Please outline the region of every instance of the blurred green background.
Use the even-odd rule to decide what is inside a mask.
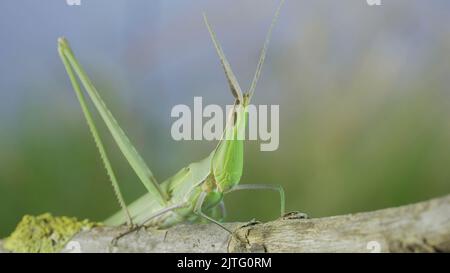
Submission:
[[[254,72],[259,52],[277,2],[268,0],[222,1],[93,1],[81,0],[81,6],[69,6],[63,1],[11,1],[0,2],[0,237],[8,235],[24,214],[51,213],[101,220],[119,209],[104,169],[56,50],[56,38],[63,35],[69,39],[79,59],[93,79],[108,105],[158,178],[162,181],[182,167],[207,155],[216,143],[205,141],[173,141],[170,135],[170,109],[177,104],[193,105],[193,96],[203,96],[204,104],[213,103],[223,105],[233,103],[225,79],[200,13],[206,11],[243,88],[247,87]],[[287,192],[287,211],[301,211],[317,217],[371,210],[406,204],[450,193],[450,93],[448,88],[450,71],[450,1],[382,0],[383,6],[369,6],[365,1],[287,0],[275,30],[254,102],[258,104],[280,104],[280,146],[276,152],[260,152],[258,142],[249,142],[246,148],[243,183],[264,183],[281,184]],[[236,192],[225,197],[229,213],[227,221],[246,221],[254,218],[264,221],[276,218],[279,206],[277,194],[269,192]],[[102,126],[102,131],[126,199],[130,201],[146,192]]]

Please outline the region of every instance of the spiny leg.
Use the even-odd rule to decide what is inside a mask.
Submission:
[[[158,201],[159,204],[164,207],[167,205],[168,195],[157,182],[151,171],[143,159],[137,151],[108,108],[88,76],[76,58],[66,39],[60,38],[58,41],[58,49],[60,54],[63,58],[64,63],[71,66],[71,72],[77,76],[93,103],[106,125],[120,150],[141,181],[147,189],[152,198]]]
[[[115,194],[122,209],[127,218],[127,222],[130,227],[133,227],[133,222],[124,200],[118,183],[105,149],[95,124],[94,120],[90,111],[88,107],[83,93],[81,90],[79,83],[71,66],[67,58],[63,52],[61,46],[58,49],[62,61],[64,65],[73,87],[75,91],[83,112],[88,125],[100,154],[102,160],[113,187]]]
[[[277,185],[263,184],[241,184],[234,187],[230,190],[225,193],[227,193],[234,192],[232,191],[247,190],[271,190],[278,191],[280,196],[280,203],[281,215],[282,217],[285,213],[285,195],[284,190],[281,186]]]

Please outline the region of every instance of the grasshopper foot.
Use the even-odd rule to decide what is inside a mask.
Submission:
[[[243,226],[244,227],[246,227],[256,225],[262,223],[254,218],[252,218],[248,223]]]
[[[234,246],[231,248],[236,248],[240,250],[237,252],[265,252],[264,248],[262,245],[258,244],[251,244],[248,238],[250,230],[251,230],[253,225],[254,226],[262,223],[254,219],[253,219],[236,229],[232,234],[232,236],[229,242],[229,246],[227,247]]]
[[[294,212],[289,212],[284,214],[281,218],[283,220],[288,220],[305,219],[309,219],[308,215],[305,213],[300,212],[296,211],[292,211]]]
[[[135,225],[133,224],[128,226],[128,230],[118,235],[112,239],[110,244],[114,247],[115,247],[118,245],[118,241],[125,236],[136,231],[139,231],[142,227],[143,229],[144,225]]]
[[[253,219],[243,225],[239,227],[239,229],[242,228],[253,226],[259,224],[261,224],[261,222],[256,220],[254,217]]]

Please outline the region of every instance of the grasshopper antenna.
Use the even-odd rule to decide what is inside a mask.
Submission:
[[[257,82],[260,76],[263,64],[265,60],[267,49],[270,41],[271,35],[273,28],[275,25],[279,15],[282,6],[285,0],[281,0],[276,11],[267,34],[263,47],[261,51],[259,60],[255,74],[249,90],[248,92],[249,96],[249,101],[251,98],[255,90]]]
[[[219,42],[217,40],[215,33],[209,23],[207,17],[205,13],[203,13],[203,15],[204,21],[207,27],[214,45],[218,54],[230,87],[231,91],[233,95],[239,102],[243,102],[243,97],[241,89],[235,76],[232,70],[230,65],[225,56]]]

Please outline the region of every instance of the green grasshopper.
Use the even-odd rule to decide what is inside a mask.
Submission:
[[[122,209],[104,221],[105,224],[115,226],[125,224],[136,227],[145,226],[150,226],[158,228],[166,228],[182,222],[194,222],[203,219],[210,221],[231,232],[219,222],[225,215],[223,199],[224,195],[233,191],[249,189],[265,189],[278,191],[281,199],[281,216],[285,212],[285,196],[282,187],[273,185],[249,184],[239,185],[243,169],[243,161],[244,139],[240,137],[245,130],[247,121],[247,109],[255,90],[265,58],[272,30],[284,1],[281,1],[276,11],[263,46],[255,74],[248,92],[243,94],[227,60],[205,15],[204,20],[222,64],[228,83],[235,100],[232,110],[227,118],[227,122],[221,139],[213,151],[203,160],[190,164],[162,183],[158,183],[151,171],[134,147],[105,104],[91,81],[75,57],[66,38],[58,38],[58,51],[76,94],[89,127],[95,141],[119,202]],[[123,198],[115,175],[91,113],[88,107],[79,82],[84,88],[124,156],[148,191],[147,193],[127,206]]]

